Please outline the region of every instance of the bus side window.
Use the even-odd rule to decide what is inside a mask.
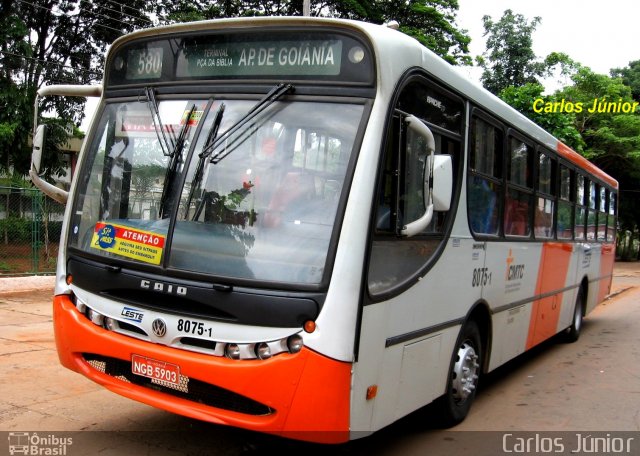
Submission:
[[[421,119],[432,131],[435,142],[435,154],[451,155],[453,160],[454,180],[460,151],[459,131],[450,135],[444,127],[457,129],[464,107],[462,101],[439,92],[428,83],[420,78],[411,80],[401,92],[393,115],[388,126],[376,196],[374,221],[368,279],[369,293],[373,296],[386,294],[410,285],[420,274],[438,250],[438,246],[443,242],[445,230],[452,211],[442,212],[436,211],[430,224],[420,234],[410,237],[400,237],[400,228],[413,220],[425,211],[421,155],[416,152],[421,149],[420,138],[413,137],[404,124],[404,115],[411,114]]]
[[[573,211],[573,205],[572,178],[571,180],[572,173],[570,169],[563,165],[560,165],[560,183],[559,200],[557,222],[557,235],[558,239],[573,239],[573,222],[574,218]]]
[[[617,207],[616,209],[617,194],[613,191],[607,190],[608,200],[608,208],[607,231],[607,241],[614,241],[616,237],[616,221]]]
[[[478,117],[473,116],[470,135],[469,179],[467,199],[469,222],[473,233],[499,236],[502,193],[503,134],[500,129]]]
[[[586,199],[585,186],[586,182],[584,177],[582,174],[576,173],[575,190],[576,200],[574,233],[575,231],[575,239],[585,240],[586,224],[586,219],[587,213],[585,201]]]
[[[554,225],[555,187],[554,183],[555,179],[556,161],[550,157],[550,155],[544,152],[540,152],[538,156],[537,190],[534,223],[534,234],[536,238],[549,239],[554,237],[553,227]]]
[[[511,136],[508,142],[509,147],[508,162],[507,190],[505,203],[504,230],[506,235],[528,237],[531,232],[531,210],[533,193],[532,190],[532,156],[533,149],[531,145],[515,137]]]

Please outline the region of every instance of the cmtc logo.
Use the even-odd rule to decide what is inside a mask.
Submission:
[[[124,307],[121,313],[121,315],[126,318],[125,319],[136,322],[141,323],[144,315],[143,311],[133,308],[128,307]]]
[[[524,264],[511,264],[515,261],[511,249],[509,249],[509,253],[506,260],[507,266],[505,276],[505,281],[519,280],[523,279],[525,266]]]

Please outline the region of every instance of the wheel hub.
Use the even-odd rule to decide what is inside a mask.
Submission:
[[[465,342],[459,348],[456,362],[453,369],[453,373],[452,386],[454,399],[458,402],[464,402],[473,392],[476,388],[478,377],[479,366],[478,362],[478,356],[473,347],[469,342]]]

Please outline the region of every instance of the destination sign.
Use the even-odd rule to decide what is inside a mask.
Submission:
[[[337,40],[325,41],[280,41],[227,43],[204,45],[188,45],[179,57],[176,77],[194,77],[223,76],[288,75],[292,76],[301,75],[339,75],[342,61],[342,41]]]
[[[370,86],[374,84],[373,55],[364,40],[348,34],[343,34],[333,30],[287,31],[262,29],[260,33],[253,32],[231,33],[198,33],[132,41],[117,49],[109,56],[106,83],[107,87],[175,81],[237,79],[315,80],[366,84]]]

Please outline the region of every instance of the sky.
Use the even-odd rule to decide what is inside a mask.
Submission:
[[[631,61],[640,59],[640,50],[637,45],[637,14],[640,9],[637,0],[608,0],[604,1],[586,0],[458,0],[459,6],[457,21],[457,26],[468,31],[471,38],[470,51],[472,56],[481,55],[485,50],[485,40],[483,36],[482,16],[488,15],[495,21],[499,20],[506,9],[511,9],[514,13],[523,15],[530,22],[536,15],[542,18],[533,35],[533,50],[542,59],[553,51],[566,53],[574,60],[598,73],[609,74],[610,69],[624,67]],[[465,69],[466,74],[475,79],[479,78],[480,71]]]
[[[537,16],[541,16],[541,22],[537,27],[533,37],[533,46],[535,54],[543,58],[553,51],[566,53],[574,60],[598,73],[609,74],[610,69],[627,66],[630,61],[640,60],[640,48],[637,44],[637,14],[640,3],[636,0],[606,0],[605,2],[593,0],[458,0],[459,8],[456,24],[458,28],[466,29],[471,39],[470,50],[471,56],[481,55],[485,50],[484,30],[482,24],[482,16],[489,15],[497,22],[507,8],[523,15],[530,21]],[[459,71],[469,78],[479,83],[481,70],[477,68],[460,68]],[[85,110],[86,116],[81,128],[86,131],[89,119],[95,108],[95,102],[90,99]],[[562,81],[546,80],[545,85],[550,92],[562,86]]]

